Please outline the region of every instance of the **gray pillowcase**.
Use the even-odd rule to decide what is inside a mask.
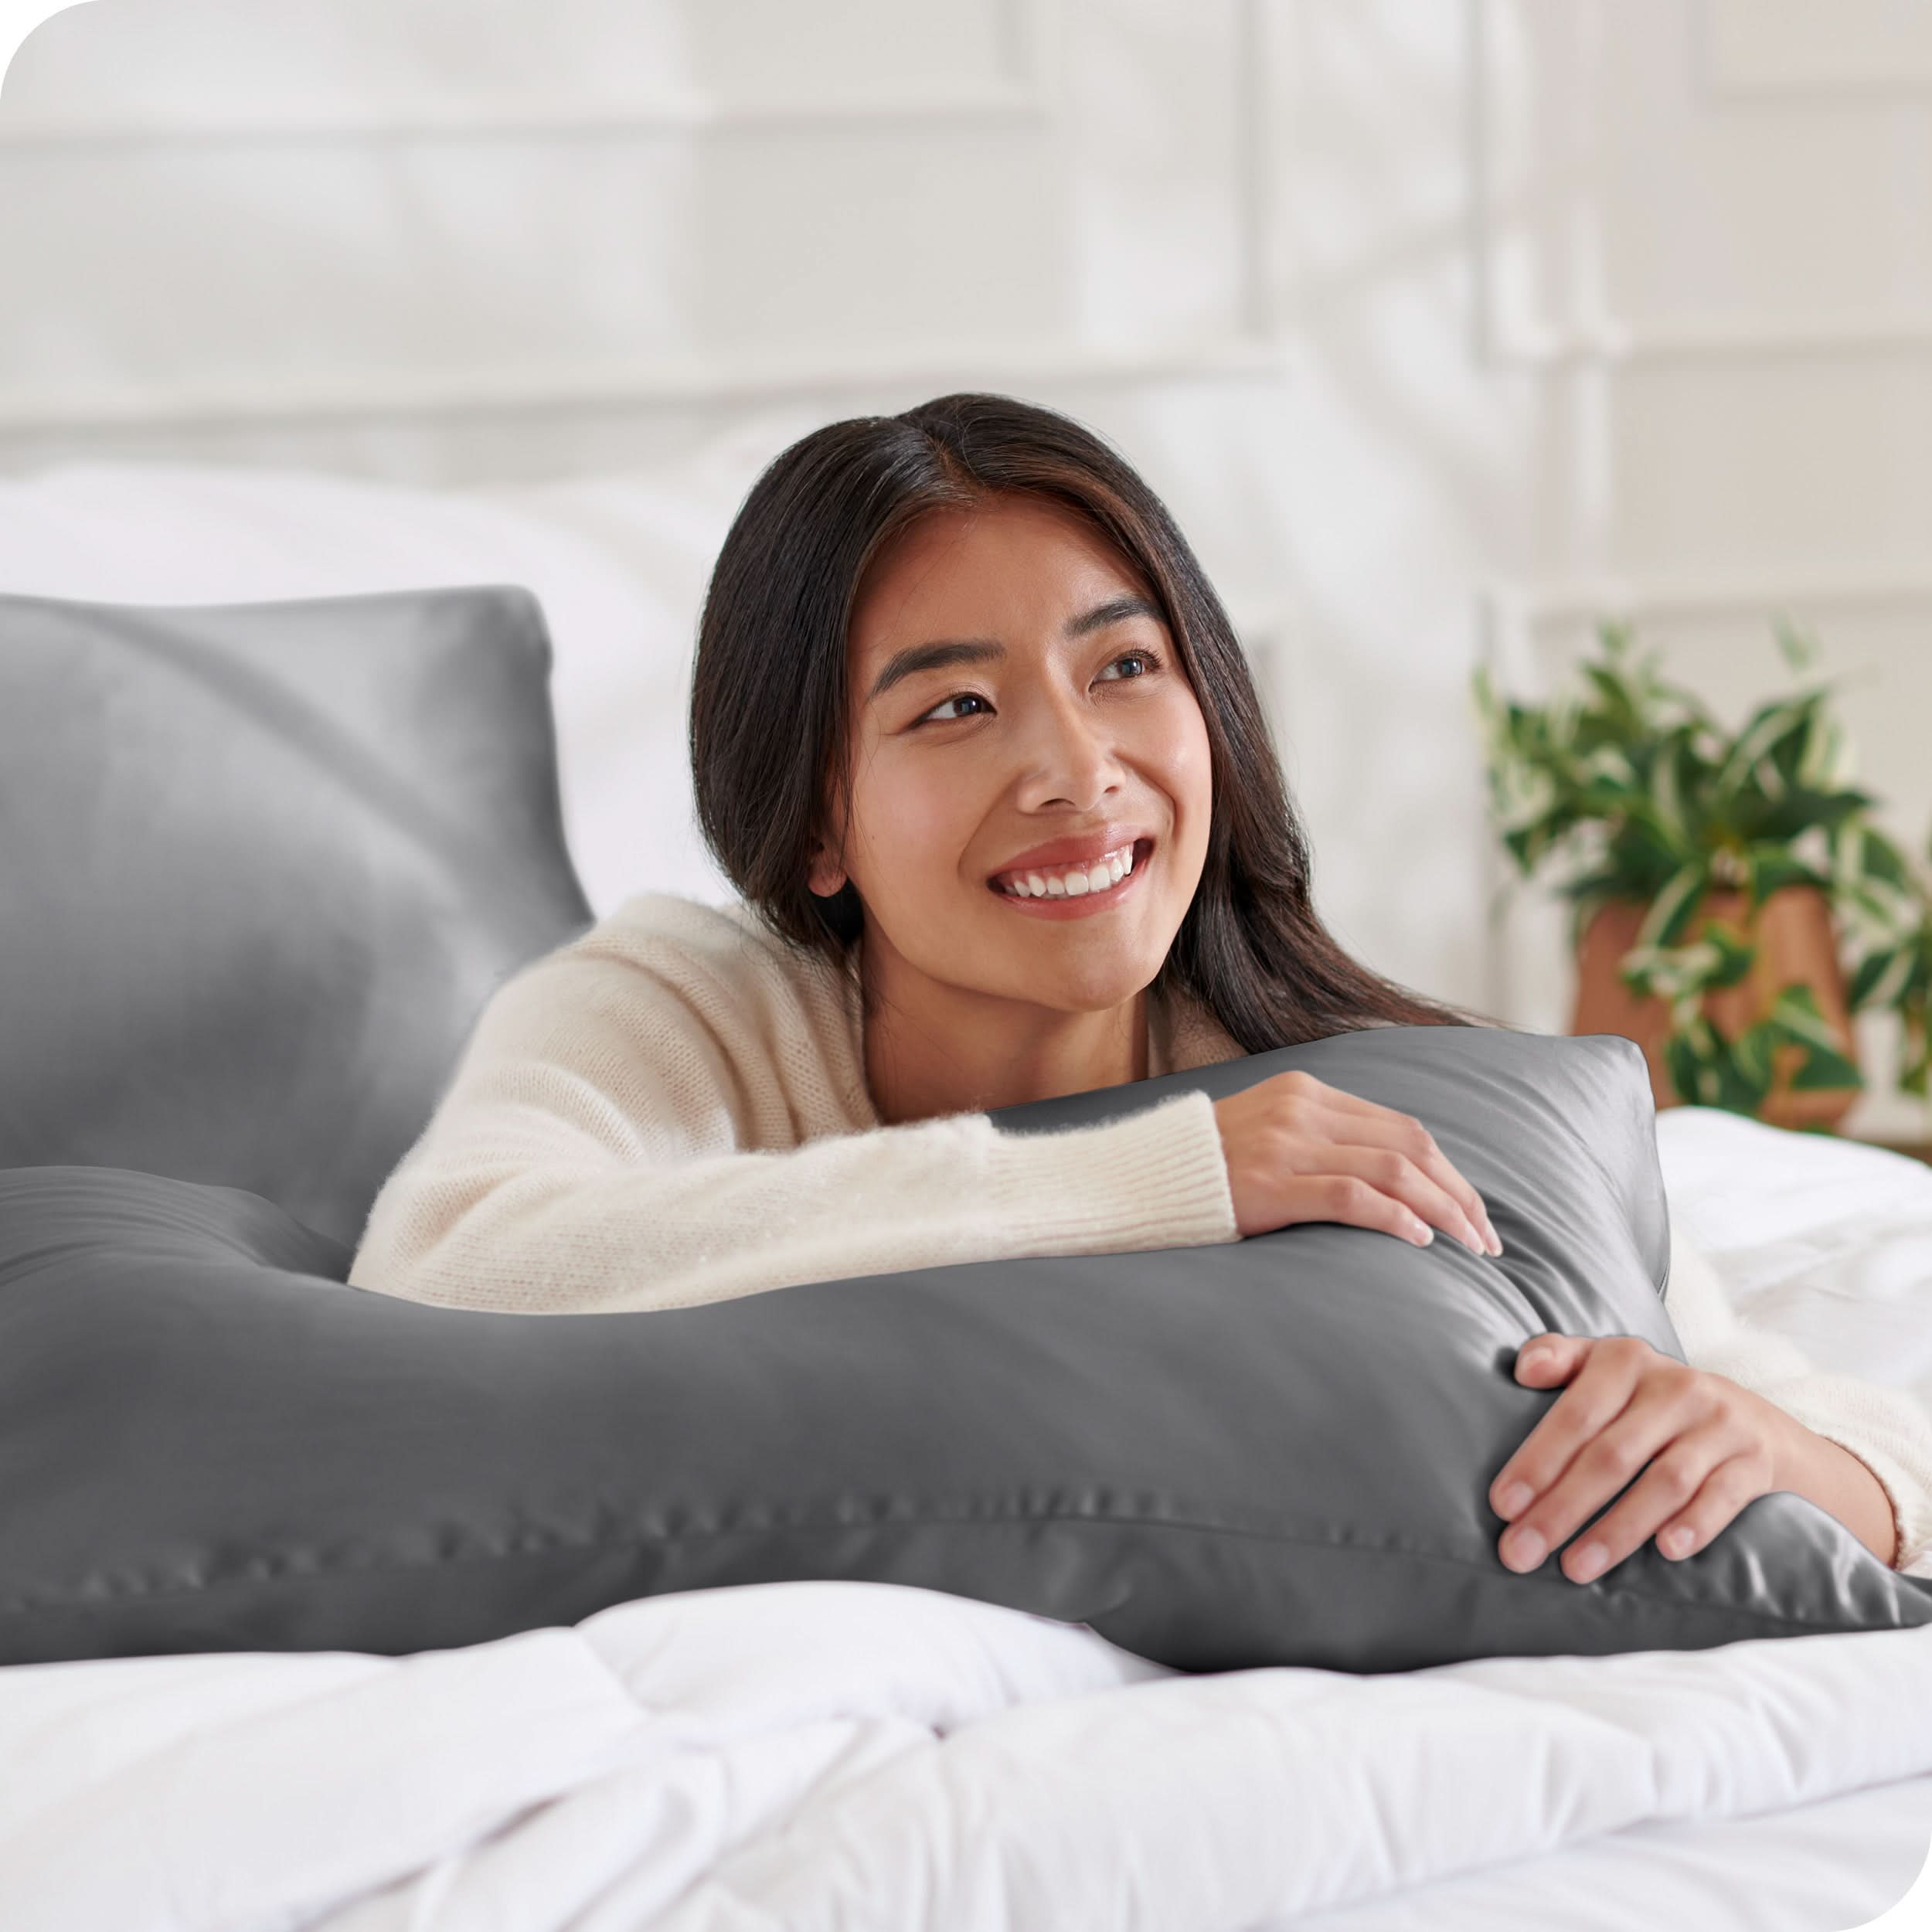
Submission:
[[[993,1115],[1018,1134],[1114,1117],[1191,1086],[1219,1097],[1291,1066],[1421,1119],[1488,1203],[1506,1249],[1496,1260],[1336,1223],[1308,1223],[1210,1247],[978,1263],[810,1284],[688,1309],[542,1318],[422,1305],[345,1286],[350,1250],[248,1192],[110,1169],[52,1165],[0,1175],[0,1663],[202,1649],[342,1649],[396,1654],[485,1641],[656,1593],[815,1577],[921,1586],[1087,1624],[1129,1650],[1185,1670],[1296,1665],[1379,1672],[1498,1654],[1601,1653],[1932,1623],[1932,1587],[1893,1573],[1825,1511],[1787,1492],[1756,1499],[1702,1553],[1672,1563],[1649,1545],[1590,1585],[1502,1566],[1488,1482],[1556,1396],[1514,1383],[1514,1351],[1532,1332],[1634,1333],[1682,1359],[1662,1301],[1669,1240],[1647,1069],[1633,1042],[1465,1028],[1378,1028]]]
[[[427,1123],[478,1013],[502,978],[591,923],[563,842],[548,684],[552,651],[539,606],[528,590],[505,585],[214,607],[147,607],[0,596],[0,1168],[75,1163],[128,1168],[259,1192],[318,1230],[352,1243],[380,1184]]]

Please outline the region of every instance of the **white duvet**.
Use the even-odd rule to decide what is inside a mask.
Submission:
[[[943,1594],[887,1586],[804,1581],[619,1604],[576,1626],[413,1658],[254,1655],[149,1658],[0,1669],[0,1925],[7,1932],[776,1932],[777,1928],[1191,1932],[1674,1924],[1827,1932],[1867,1921],[1904,1893],[1932,1839],[1932,1630],[1750,1641],[1704,1651],[1495,1660],[1376,1678],[1288,1668],[1185,1677],[1130,1655],[1086,1629]],[[1932,1169],[1688,1108],[1658,1121],[1672,1202],[1750,1312],[1804,1330],[1828,1306],[1836,1365],[1919,1386],[1932,1333],[1932,1274],[1902,1264],[1932,1238]],[[1747,1197],[1777,1203],[1778,1223],[1743,1212]]]

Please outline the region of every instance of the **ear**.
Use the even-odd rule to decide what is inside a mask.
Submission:
[[[829,897],[837,893],[845,883],[845,874],[821,842],[815,845],[808,872],[808,881],[811,891],[819,896]]]

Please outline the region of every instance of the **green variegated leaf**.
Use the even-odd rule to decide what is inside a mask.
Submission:
[[[1851,973],[1847,983],[1847,1005],[1854,1013],[1880,1002],[1883,988],[1883,1004],[1890,1005],[1898,988],[1911,971],[1912,961],[1909,947],[1880,948],[1863,954]]]
[[[1664,1043],[1664,1056],[1671,1081],[1679,1097],[1689,1104],[1703,1104],[1703,1068],[1694,1045],[1685,1033],[1674,1032]]]
[[[1755,910],[1775,892],[1792,884],[1805,884],[1825,888],[1830,882],[1784,845],[1760,842],[1747,846],[1745,858],[1750,876],[1750,904]]]
[[[1548,770],[1513,760],[1492,768],[1492,805],[1497,825],[1505,832],[1519,831],[1531,826],[1549,812],[1557,802],[1557,787]]]
[[[1724,922],[1713,920],[1704,928],[1704,940],[1717,952],[1717,961],[1706,983],[1713,989],[1738,984],[1747,977],[1757,956],[1757,944],[1747,935],[1738,933]]]
[[[1901,851],[1876,827],[1866,825],[1860,842],[1861,866],[1864,877],[1905,890],[1910,887],[1911,877]]]
[[[1921,1002],[1902,1010],[1902,1016],[1905,1051],[1903,1065],[1899,1082],[1901,1087],[1925,1099],[1932,1094],[1932,1033],[1928,1031],[1924,1005]]]
[[[1818,1009],[1814,989],[1808,984],[1799,983],[1783,988],[1774,1002],[1770,1018],[1784,1028],[1789,1039],[1834,1054],[1839,1051],[1837,1037]]]
[[[1626,752],[1620,745],[1606,743],[1597,747],[1580,760],[1578,770],[1587,781],[1602,781],[1620,791],[1634,787],[1637,783],[1636,774]]]
[[[1777,1029],[1768,1022],[1761,1021],[1746,1029],[1733,1045],[1733,1056],[1740,1073],[1760,1096],[1768,1091],[1774,1071],[1772,1050],[1781,1038]]]
[[[1843,896],[1869,915],[1872,920],[1887,930],[1902,934],[1915,929],[1926,915],[1925,902],[1908,889],[1869,876],[1864,882],[1849,889]]]
[[[1748,776],[1756,777],[1772,746],[1792,726],[1794,707],[1786,700],[1776,700],[1763,705],[1755,712],[1730,749],[1719,769],[1716,783],[1720,793],[1741,787]],[[1774,771],[1773,777],[1782,789],[1782,779]]]
[[[1791,1091],[1840,1090],[1848,1088],[1862,1090],[1865,1083],[1858,1066],[1838,1051],[1813,1049],[1807,1059],[1794,1073],[1789,1084]]]
[[[1657,895],[1638,931],[1635,943],[1639,947],[1669,945],[1681,937],[1694,913],[1707,883],[1707,869],[1700,860],[1686,863]]]
[[[1687,1035],[1696,1043],[1709,1039],[1712,1036],[1709,1022],[1703,1011],[1703,993],[1701,987],[1694,987],[1672,998],[1669,1008],[1670,1024],[1676,1032]]]
[[[1621,672],[1600,664],[1585,663],[1579,666],[1583,677],[1595,687],[1601,712],[1617,720],[1627,723],[1635,718],[1636,708],[1633,696]]]
[[[1678,1000],[1700,992],[1716,982],[1714,977],[1724,966],[1725,954],[1717,943],[1707,938],[1686,947],[1674,949],[1634,947],[1620,964],[1620,978],[1637,993],[1652,992],[1668,1000]]]
[[[1846,786],[1855,774],[1856,760],[1849,734],[1837,719],[1826,716],[1809,739],[1796,774],[1799,782],[1810,791],[1831,791]]]
[[[1842,887],[1864,876],[1867,829],[1861,821],[1855,818],[1842,821],[1831,829],[1828,835],[1835,886]]]
[[[1683,801],[1680,770],[1681,739],[1673,736],[1665,743],[1652,764],[1649,777],[1649,791],[1651,805],[1658,824],[1671,838],[1680,842],[1688,841],[1689,823]]]
[[[1791,669],[1796,672],[1807,668],[1815,660],[1818,649],[1815,641],[1798,631],[1789,621],[1781,617],[1774,621],[1774,635],[1779,648]]]
[[[1848,990],[1848,1005],[1855,1012],[1869,1005],[1887,1009],[1893,1005],[1912,977],[1917,961],[1911,947],[1902,947],[1871,954],[1862,961],[1853,975]]]
[[[1597,910],[1598,905],[1625,896],[1620,891],[1624,879],[1622,867],[1611,864],[1574,878],[1560,889],[1564,895],[1578,902],[1580,909],[1587,914]]]

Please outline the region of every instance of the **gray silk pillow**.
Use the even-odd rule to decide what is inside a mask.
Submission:
[[[427,1122],[481,1005],[514,968],[583,930],[591,917],[563,844],[548,684],[552,651],[540,608],[528,590],[505,585],[214,607],[147,607],[0,596],[0,1168],[73,1164],[132,1168],[259,1192],[320,1231],[352,1243],[380,1184]]]
[[[1219,1097],[1290,1066],[1420,1118],[1488,1203],[1506,1249],[1499,1260],[1335,1223],[1310,1223],[1211,1247],[965,1264],[804,1285],[689,1309],[543,1318],[424,1306],[345,1286],[350,1250],[247,1192],[109,1169],[48,1165],[0,1176],[0,1663],[200,1649],[341,1649],[395,1654],[484,1641],[655,1593],[815,1577],[922,1586],[1087,1624],[1127,1649],[1187,1670],[1298,1665],[1379,1672],[1488,1655],[1703,1648],[1743,1638],[1899,1628],[1932,1622],[1932,1587],[1896,1575],[1825,1512],[1791,1493],[1755,1500],[1702,1553],[1674,1564],[1646,1547],[1591,1585],[1502,1565],[1488,1481],[1555,1396],[1514,1383],[1514,1351],[1536,1331],[1637,1334],[1682,1358],[1662,1304],[1668,1237],[1647,1068],[1634,1043],[1475,1028],[1383,1027],[994,1115],[1002,1131],[1030,1132],[1113,1117],[1195,1085]]]

